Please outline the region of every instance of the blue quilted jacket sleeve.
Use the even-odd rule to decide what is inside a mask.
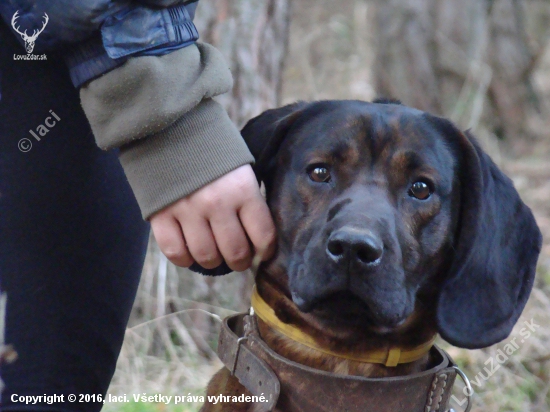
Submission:
[[[43,53],[55,50],[63,52],[68,63],[73,84],[77,87],[121,65],[131,56],[148,55],[161,55],[194,43],[198,38],[198,33],[193,23],[194,15],[198,0],[189,1],[173,0],[76,0],[5,0],[0,2],[0,13],[4,21],[10,26],[28,53]]]

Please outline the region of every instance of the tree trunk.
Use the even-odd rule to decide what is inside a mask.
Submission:
[[[266,109],[275,107],[280,103],[282,74],[288,41],[290,10],[290,0],[201,0],[197,10],[196,21],[202,40],[213,45],[223,52],[234,76],[234,87],[232,92],[220,99],[235,122],[241,126],[248,120]]]
[[[537,97],[532,86],[532,73],[537,54],[530,49],[524,25],[523,4],[518,0],[389,0],[376,2],[374,18],[377,45],[374,71],[375,85],[378,95],[397,98],[409,105],[441,115],[449,116],[463,128],[476,127],[481,120],[494,135],[509,140],[529,136],[526,119],[528,114],[539,110]]]

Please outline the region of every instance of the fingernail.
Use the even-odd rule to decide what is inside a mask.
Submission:
[[[262,261],[262,253],[257,252],[252,259],[251,270],[254,276],[256,276],[258,269]]]

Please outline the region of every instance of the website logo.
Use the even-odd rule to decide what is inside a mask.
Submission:
[[[17,20],[19,17],[19,11],[16,11],[12,17],[11,24],[14,30],[21,36],[25,43],[25,48],[27,52],[27,55],[14,55],[14,60],[45,60],[47,59],[46,55],[36,55],[32,54],[35,46],[35,43],[38,37],[44,30],[49,21],[48,15],[44,12],[44,21],[41,29],[34,29],[32,35],[27,35],[27,28],[22,33],[18,24],[17,26]]]

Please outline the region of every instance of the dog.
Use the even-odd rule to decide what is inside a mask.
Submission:
[[[301,102],[268,111],[249,121],[241,132],[256,161],[254,168],[258,180],[265,183],[266,198],[278,231],[278,249],[275,257],[260,266],[256,276],[256,300],[273,313],[269,319],[257,313],[253,317],[263,343],[278,356],[294,363],[329,374],[379,379],[402,377],[424,371],[434,366],[433,352],[421,351],[419,358],[387,367],[388,362],[363,362],[349,354],[376,353],[398,348],[405,352],[431,344],[436,333],[455,346],[472,349],[490,346],[508,337],[523,309],[531,291],[542,238],[530,209],[522,202],[510,179],[501,172],[469,132],[463,132],[446,119],[402,105],[399,101],[379,99],[372,103],[357,101],[335,101]],[[211,379],[206,395],[252,395],[226,367]],[[237,402],[206,402],[201,411],[262,411],[257,402]],[[291,407],[278,404],[275,410],[345,410],[328,405],[330,396],[312,395],[311,407]],[[284,330],[290,328],[304,339],[294,339]],[[394,410],[371,404],[372,411]],[[275,370],[279,380],[287,378]],[[286,388],[300,386],[298,380]]]

